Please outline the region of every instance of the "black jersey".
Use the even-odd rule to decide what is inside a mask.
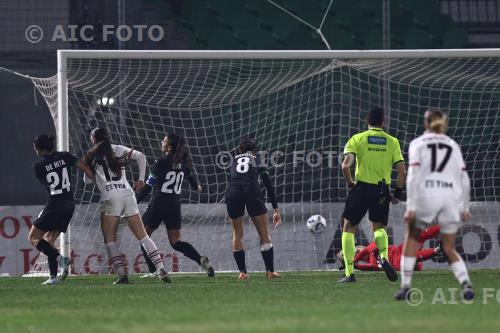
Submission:
[[[260,163],[260,157],[254,155],[250,153],[243,153],[235,156],[230,169],[229,180],[230,178],[230,185],[247,185],[253,183],[258,183],[259,174],[267,169]]]
[[[73,203],[74,199],[70,181],[71,177],[71,168],[77,160],[77,158],[68,152],[63,151],[61,152],[56,152],[43,156],[41,160],[34,164],[34,168],[35,174],[38,179],[46,188],[49,194],[48,203],[57,202],[64,202]]]
[[[179,199],[182,189],[182,183],[184,179],[187,179],[194,190],[198,187],[198,183],[192,171],[188,165],[181,163],[174,165],[171,156],[166,156],[157,160],[151,169],[145,188],[138,197],[138,202],[145,198],[152,186],[153,188],[152,203],[160,202],[166,200]]]
[[[230,169],[229,176],[229,187],[236,186],[243,186],[253,184],[253,187],[257,192],[260,186],[259,181],[259,174],[268,193],[269,200],[272,204],[273,208],[278,208],[277,203],[273,185],[272,185],[269,177],[269,173],[266,166],[261,162],[260,155],[255,156],[254,154],[246,152],[235,156]],[[256,196],[260,194],[255,193]]]

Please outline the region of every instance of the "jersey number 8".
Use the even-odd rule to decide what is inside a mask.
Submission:
[[[180,194],[181,192],[181,185],[183,180],[184,174],[181,170],[178,174],[176,171],[171,171],[166,174],[165,178],[166,180],[163,185],[161,189],[162,193],[171,193]],[[171,184],[172,185],[173,183],[173,188],[169,188]]]
[[[249,166],[250,158],[248,157],[241,157],[237,159],[236,171],[239,173],[245,173],[249,171]]]
[[[62,183],[61,181],[58,173],[56,172],[51,172],[47,174],[46,178],[47,182],[50,186],[50,193],[51,195],[55,195],[62,194],[65,189],[68,193],[70,190],[70,183],[67,168],[63,168],[62,170],[61,168],[62,179]],[[62,184],[60,189],[55,189],[60,185],[58,184]]]

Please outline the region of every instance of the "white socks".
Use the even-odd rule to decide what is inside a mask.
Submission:
[[[401,288],[406,288],[410,287],[412,278],[412,276],[416,261],[416,257],[401,256],[401,260],[400,264],[401,276]]]
[[[108,253],[110,263],[112,266],[115,272],[116,273],[121,277],[126,275],[125,266],[125,265],[122,254],[119,252],[117,243],[113,242],[111,242],[106,244],[106,248]]]
[[[470,282],[470,280],[466,266],[462,258],[460,257],[459,256],[459,260],[455,262],[450,264],[450,267],[454,275],[460,284],[461,285],[465,282],[471,283]]]
[[[150,237],[146,235],[143,239],[139,240],[144,248],[148,254],[148,256],[158,271],[165,268],[164,267],[163,262],[161,257],[154,242],[152,241]]]

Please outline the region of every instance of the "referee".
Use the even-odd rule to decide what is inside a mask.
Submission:
[[[357,227],[368,210],[374,233],[374,240],[378,248],[381,261],[381,265],[389,280],[397,281],[397,273],[388,261],[388,238],[385,228],[388,222],[389,202],[397,204],[401,198],[406,176],[406,171],[400,147],[399,141],[382,130],[384,123],[384,110],[380,108],[374,108],[368,114],[366,120],[369,129],[351,137],[345,146],[342,170],[344,176],[350,189],[342,216],[343,222],[342,247],[345,269],[345,275],[338,283],[357,282],[353,273],[353,262],[355,255],[355,234]],[[396,188],[392,197],[390,192],[391,174],[394,165],[398,172]],[[352,179],[350,168],[356,160],[355,181]]]

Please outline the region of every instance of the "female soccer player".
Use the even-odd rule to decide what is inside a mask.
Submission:
[[[239,148],[239,153],[235,157],[230,169],[229,185],[226,194],[226,203],[227,209],[233,228],[233,240],[232,244],[234,257],[240,272],[239,277],[240,280],[245,280],[249,277],[246,269],[245,258],[245,253],[243,243],[243,217],[246,209],[255,226],[260,238],[261,252],[265,265],[267,278],[277,278],[281,276],[274,269],[273,246],[270,238],[268,226],[267,211],[265,204],[265,199],[260,189],[260,185],[258,179],[259,173],[267,190],[269,198],[274,210],[273,221],[275,228],[281,223],[281,219],[273,187],[270,180],[267,168],[262,165],[260,159],[256,156],[257,148],[254,140],[247,138],[243,138],[240,143]]]
[[[381,262],[380,253],[375,242],[371,242],[368,246],[357,246],[354,261],[354,268],[363,271],[377,271],[381,270]],[[418,241],[419,245],[416,254],[416,262],[415,270],[420,271],[423,269],[423,261],[429,260],[442,252],[440,247],[423,249],[423,243],[427,240],[436,237],[439,233],[440,229],[440,225],[433,225],[422,232],[419,236]],[[388,257],[389,261],[396,271],[400,271],[400,262],[403,251],[403,244],[398,245],[389,245],[388,250]],[[337,258],[341,263],[343,260],[343,255],[341,250],[337,254]],[[343,264],[339,269],[340,270],[345,268]]]
[[[197,263],[207,272],[209,277],[214,277],[214,270],[210,264],[209,259],[205,256],[201,256],[195,248],[189,243],[181,240],[181,200],[180,198],[182,182],[185,177],[195,191],[202,192],[202,188],[198,183],[193,173],[192,159],[188,149],[184,138],[176,134],[168,134],[161,142],[161,149],[164,156],[157,160],[153,167],[146,183],[142,190],[137,196],[137,202],[142,201],[151,191],[154,188],[153,196],[143,217],[143,221],[148,235],[151,235],[163,221],[165,224],[169,241],[173,249],[180,252]],[[144,247],[141,247],[151,275],[155,275],[155,269],[145,252]]]
[[[54,150],[54,137],[45,135],[39,135],[34,139],[33,144],[34,150],[37,155],[41,157],[41,160],[34,164],[34,170],[37,178],[43,186],[47,189],[49,196],[46,205],[35,221],[29,233],[29,240],[31,244],[48,257],[48,262],[50,274],[50,278],[41,284],[46,285],[53,285],[57,283],[57,277],[56,279],[59,263],[63,269],[60,280],[64,280],[68,274],[69,258],[61,256],[58,250],[50,244],[53,244],[61,232],[66,232],[68,226],[73,214],[75,208],[75,204],[70,182],[71,176],[71,167],[75,166],[81,170],[90,177],[94,175],[88,166],[87,166],[70,153],[63,151],[59,152]]]
[[[407,225],[407,230],[401,262],[401,289],[393,296],[397,300],[409,299],[411,291],[410,287],[413,270],[415,266],[419,234],[436,218],[440,226],[442,249],[449,262],[451,269],[462,288],[462,297],[467,300],[474,299],[474,293],[465,263],[455,249],[456,234],[461,220],[466,221],[470,219],[469,206],[470,182],[460,148],[457,143],[445,134],[447,127],[447,117],[438,109],[431,109],[425,112],[424,124],[426,131],[423,135],[415,139],[410,143],[409,152],[409,173],[407,181],[407,208],[403,219]]]
[[[171,282],[170,278],[164,268],[162,260],[155,244],[146,233],[139,212],[134,192],[127,181],[124,167],[130,159],[137,161],[139,168],[139,180],[134,183],[134,188],[139,188],[143,186],[146,166],[146,158],[142,153],[120,145],[112,145],[106,130],[102,128],[96,128],[91,133],[91,141],[93,146],[85,156],[85,161],[93,168],[95,175],[95,181],[101,193],[101,227],[110,262],[120,278],[113,284],[128,284],[129,282],[122,255],[119,251],[116,241],[118,224],[121,217],[125,217],[132,232],[146,250],[149,257],[159,271],[158,277],[165,282]],[[90,180],[86,178],[86,183]]]

